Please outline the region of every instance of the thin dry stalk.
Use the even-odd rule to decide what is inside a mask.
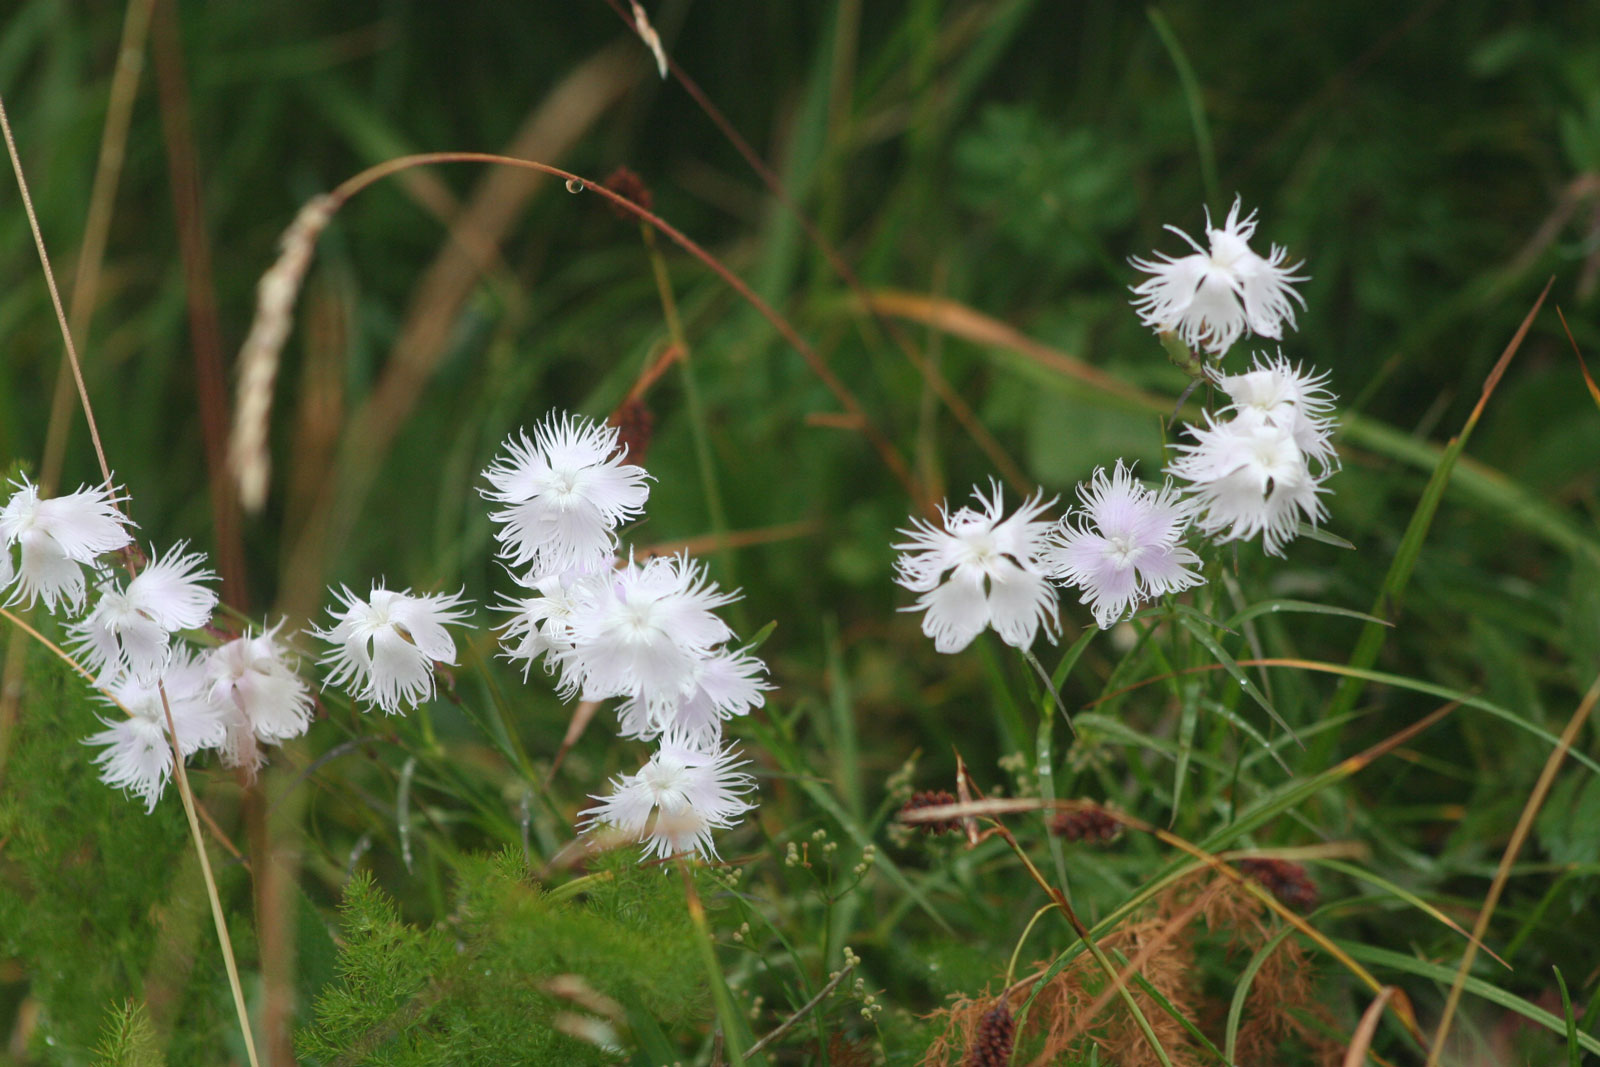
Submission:
[[[0,97],[0,130],[3,134],[41,264],[66,351],[105,485],[109,491],[112,485],[111,475],[83,377],[81,365],[64,310],[24,173],[3,101]]]
[[[1437,1064],[1447,1037],[1480,941],[1496,908],[1514,863],[1553,784],[1556,774],[1577,735],[1600,699],[1600,676],[1596,677],[1570,719],[1557,744],[1548,757],[1513,831],[1474,925],[1471,940],[1464,950],[1426,1061],[1427,1067]]]
[[[666,56],[658,56],[691,98],[754,171],[766,187],[800,225],[811,244],[821,252],[834,274],[841,279],[882,330],[889,335],[908,361],[1012,488],[1026,494],[1033,486],[1019,465],[990,433],[967,402],[894,320],[873,307],[865,288],[845,258],[788,191],[781,180],[690,76]],[[838,55],[842,57],[834,72],[839,81],[833,86],[833,114],[829,121],[839,127],[848,97],[841,84],[852,65],[850,57],[855,54],[854,40],[860,7],[855,12],[840,11]],[[619,0],[606,0],[623,22],[633,22]],[[923,503],[931,509],[932,497]]]
[[[143,57],[155,0],[130,0],[126,9],[118,54],[111,82],[96,169],[70,296],[68,320],[72,335],[85,341],[94,309],[125,152],[128,131],[143,64]],[[44,495],[54,492],[64,458],[71,422],[72,371],[69,362],[63,358],[57,377],[44,446],[41,455],[39,484]]]
[[[747,1051],[747,1055],[753,1055],[780,1037],[800,1021],[820,1004],[844,979],[853,969],[855,965],[852,961],[834,974],[826,985],[810,1000],[798,1009],[782,1023],[754,1043]]]
[[[71,334],[85,338],[94,304],[125,152],[127,132],[142,65],[142,58],[154,0],[130,0],[126,11],[116,65],[113,73],[97,165],[70,298],[68,321]],[[71,426],[73,382],[72,366],[64,354],[58,369],[37,480],[42,494],[52,495],[59,478]],[[14,633],[8,640],[3,670],[0,674],[0,782],[3,779],[10,738],[20,700],[25,649],[22,636]]]
[[[79,360],[31,199],[3,101],[0,98],[0,130],[4,136],[69,359],[106,487],[112,487],[111,477],[83,378]],[[206,855],[184,762],[164,690],[162,696],[175,763],[175,771],[210,899],[225,962],[233,990],[239,1022],[252,1067],[258,1067],[254,1044],[239,982],[230,939]],[[8,611],[0,610],[13,623],[26,629],[82,673],[87,673],[68,656]]]
[[[158,686],[174,758],[174,776],[178,784],[217,933],[250,1066],[259,1067],[258,1057],[229,934],[196,812],[195,803],[187,776],[184,759],[164,686]]]
[[[302,615],[314,610],[321,586],[325,561],[348,537],[383,460],[443,354],[460,311],[486,269],[496,262],[496,251],[533,196],[548,184],[528,168],[494,168],[483,176],[466,206],[452,217],[450,230],[433,262],[419,280],[401,330],[372,394],[350,417],[333,476],[327,478],[283,569],[285,591],[279,608],[289,614]],[[639,72],[630,47],[620,45],[603,49],[566,76],[530,114],[504,150],[507,157],[561,158],[635,81]],[[412,170],[391,160],[342,184],[332,195],[338,207],[378,177]],[[478,153],[480,162],[496,158]]]

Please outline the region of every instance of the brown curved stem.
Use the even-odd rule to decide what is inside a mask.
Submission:
[[[398,157],[373,166],[340,184],[329,196],[335,211],[359,192],[389,176],[415,167],[460,162],[489,163],[532,170],[562,179],[575,191],[591,191],[656,229],[712,270],[741,298],[758,311],[802,358],[850,415],[887,466],[914,499],[923,504],[923,493],[905,460],[851,392],[814,349],[785,318],[718,259],[691,238],[649,210],[582,176],[544,163],[489,153],[469,152],[435,152]]]

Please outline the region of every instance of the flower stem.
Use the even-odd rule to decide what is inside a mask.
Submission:
[[[707,973],[708,981],[726,1052],[731,1067],[744,1067],[747,1054],[741,1022],[716,956],[715,947],[706,917],[703,904],[695,888],[693,876],[687,861],[677,863],[684,883],[688,913],[696,935],[695,939]]]
[[[1060,711],[1066,721],[1070,731],[1076,736],[1076,732],[1070,714],[1060,698],[1050,674],[1032,651],[1025,649],[1022,654],[1038,675],[1051,701],[1056,709]]]

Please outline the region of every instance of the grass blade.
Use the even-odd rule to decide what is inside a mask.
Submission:
[[[1553,278],[1546,285],[1486,379],[1480,398],[1459,434],[1449,442],[1434,469],[1409,522],[1372,609],[1374,615],[1392,617],[1398,613],[1401,601],[1459,456],[1467,443],[1487,402],[1530,329],[1550,290]],[[1385,627],[1369,623],[1363,630],[1348,660],[1350,666],[1360,668],[1372,667],[1385,639]],[[1327,710],[1327,715],[1338,716],[1353,708],[1365,686],[1359,678],[1347,678],[1339,687]],[[1325,745],[1337,739],[1330,735]]]

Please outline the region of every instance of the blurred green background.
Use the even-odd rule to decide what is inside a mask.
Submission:
[[[1380,667],[1487,695],[1555,732],[1600,662],[1600,541],[1595,530],[1600,421],[1555,308],[1592,361],[1600,352],[1600,6],[1587,2],[1057,3],[1020,0],[649,4],[666,47],[860,280],[853,288],[680,82],[659,80],[647,50],[609,3],[265,3],[156,0],[138,81],[97,290],[77,336],[105,448],[147,540],[191,539],[221,560],[236,607],[307,616],[329,583],[464,587],[482,602],[504,589],[476,476],[508,433],[562,407],[603,418],[662,353],[668,334],[642,234],[590,194],[478,164],[448,164],[387,179],[343,207],[317,248],[276,383],[271,494],[262,515],[239,517],[212,477],[222,457],[203,427],[230,419],[233,365],[279,237],[304,202],[371,164],[409,152],[467,150],[526,155],[599,180],[624,165],[642,177],[661,216],[702,244],[796,324],[934,495],[960,501],[998,470],[901,349],[936,365],[1027,481],[1057,495],[1120,455],[1154,475],[1164,450],[1158,411],[1061,371],[1067,357],[1172,404],[1185,382],[1128,306],[1129,256],[1184,250],[1167,223],[1196,235],[1237,196],[1261,215],[1256,247],[1280,243],[1305,264],[1307,308],[1281,351],[1329,373],[1348,425],[1326,527],[1357,551],[1301,540],[1282,564],[1240,551],[1239,580],[1255,591],[1367,610],[1442,446],[1478,403],[1485,376],[1550,278],[1550,296],[1484,416],[1429,539]],[[825,707],[848,674],[859,779],[870,800],[914,748],[947,772],[952,743],[992,775],[995,756],[1032,742],[992,726],[982,657],[936,658],[891,580],[893,531],[918,507],[792,348],[702,265],[657,235],[690,345],[712,478],[705,480],[684,379],[667,373],[644,397],[656,425],[646,464],[657,479],[638,545],[706,538],[724,526],[751,546],[705,554],[718,580],[745,588],[741,631],[779,621],[766,646],[782,708]],[[3,0],[0,84],[65,298],[71,304],[125,10],[114,3]],[[1473,899],[1539,768],[1543,747],[1454,721],[1428,757],[1362,783],[1326,830],[1372,838],[1432,890]],[[38,469],[62,347],[14,183],[0,185],[0,462]],[[1526,995],[1545,989],[1548,963],[1590,976],[1594,919],[1577,917],[1593,874],[1507,902],[1537,929]],[[1592,790],[1574,776],[1540,828],[1546,859],[1593,866]],[[1270,633],[1276,650],[1342,661],[1355,637],[1349,622],[1313,619]],[[1390,733],[1436,702],[1373,690],[1344,749]],[[569,713],[538,685],[520,695],[528,751],[553,753]],[[862,298],[892,290],[963,316],[964,332],[865,312]],[[589,788],[632,759],[595,729],[574,757]],[[1278,699],[1295,724],[1315,721],[1323,690],[1289,679]],[[81,417],[74,417],[64,480],[98,478]],[[820,713],[801,733],[837,769],[838,721]],[[1113,666],[1097,646],[1084,665],[1102,683]],[[1093,682],[1072,682],[1070,700],[1099,695]],[[1366,936],[1403,944],[1402,925]]]

